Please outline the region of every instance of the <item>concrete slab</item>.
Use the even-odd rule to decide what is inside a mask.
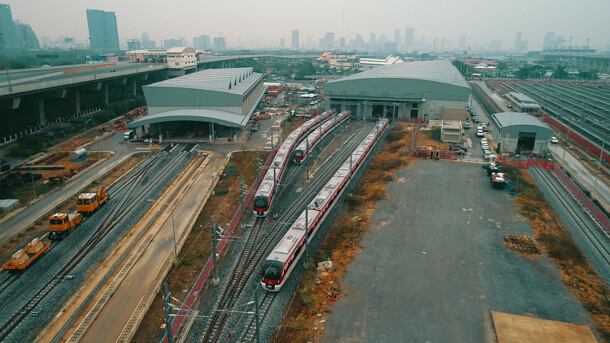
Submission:
[[[542,342],[565,343],[598,343],[589,326],[541,319],[492,311],[498,342],[499,343],[535,343]]]

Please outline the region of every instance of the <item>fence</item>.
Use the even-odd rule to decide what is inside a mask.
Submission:
[[[186,298],[182,304],[176,316],[171,325],[174,337],[176,337],[178,331],[181,327],[187,317],[201,290],[213,268],[213,260],[211,254],[205,265]],[[241,218],[242,210],[240,205],[219,243],[216,251],[217,255],[221,254],[229,239],[238,223]],[[271,154],[254,182],[244,200],[243,206],[247,207],[249,203],[252,199],[258,187],[259,181],[263,179],[267,168],[271,162],[274,154]],[[166,333],[160,343],[168,342],[167,334]]]
[[[502,156],[498,156],[496,160],[499,163],[503,165],[508,165],[513,167],[524,168],[534,166],[538,166],[548,170],[554,170],[555,166],[555,162],[544,160],[536,160],[532,159],[522,160],[513,160]]]
[[[600,156],[601,148],[591,142],[585,138],[581,136],[576,132],[565,126],[561,123],[552,117],[545,113],[541,111],[540,113],[543,118],[549,121],[552,125],[556,127],[561,131],[569,135],[569,137],[573,139],[583,145],[587,149],[592,152],[597,156]],[[606,160],[610,160],[610,154],[604,152],[601,157]]]
[[[606,230],[610,232],[610,221],[606,215],[596,206],[590,198],[586,196],[578,186],[555,164],[553,170],[564,183],[571,191],[601,224]]]

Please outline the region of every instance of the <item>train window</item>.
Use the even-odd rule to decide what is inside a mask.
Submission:
[[[82,205],[83,203],[84,202],[80,199],[77,200],[77,205]]]
[[[86,205],[90,205],[90,201],[87,199],[88,200],[84,200],[84,204]]]
[[[267,197],[265,196],[257,196],[259,197],[255,197],[254,204],[255,207],[258,208],[266,208],[267,206]]]
[[[56,220],[52,219],[51,221],[50,219],[50,225],[57,225]]]

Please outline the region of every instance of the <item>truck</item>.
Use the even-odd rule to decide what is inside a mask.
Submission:
[[[23,270],[37,259],[43,253],[51,247],[51,243],[43,243],[39,238],[34,238],[28,245],[25,249],[19,249],[16,253],[12,255],[11,260],[5,263],[2,268],[5,270],[14,271],[21,271]]]
[[[75,213],[56,213],[52,215],[49,219],[49,239],[54,240],[60,240],[62,239],[77,227],[79,226],[82,221],[82,214],[77,212]]]
[[[81,213],[86,215],[90,215],[95,211],[107,201],[109,200],[109,195],[104,192],[103,186],[100,186],[97,193],[82,193],[76,197],[76,210]]]

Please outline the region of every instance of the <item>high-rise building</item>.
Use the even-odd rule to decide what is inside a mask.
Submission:
[[[555,33],[553,32],[547,32],[544,38],[543,43],[543,50],[550,50],[554,49],[555,41]]]
[[[292,30],[292,36],[291,47],[294,49],[299,49],[299,30]]]
[[[331,50],[334,49],[335,45],[335,34],[333,33],[327,33],[325,36],[324,40],[324,44],[323,49]]]
[[[6,4],[0,4],[0,42],[3,48],[17,48],[19,47],[16,34],[15,27],[12,16],[12,12],[10,6]]]
[[[177,47],[183,47],[184,45],[181,39],[166,39],[163,41],[164,47],[162,47],[166,50]]]
[[[518,32],[516,36],[515,45],[514,51],[517,52],[521,52],[522,43],[521,45],[522,37],[522,32]]]
[[[14,22],[17,39],[20,45],[20,48],[25,49],[39,49],[40,47],[39,41],[32,29],[31,26],[20,21],[16,21]]]
[[[120,50],[118,31],[116,17],[114,12],[107,12],[100,10],[95,10],[87,9],[87,18],[89,31],[89,35],[91,47],[94,53],[98,54]]]
[[[396,44],[396,48],[398,49],[402,46],[400,36],[400,29],[395,29],[394,34],[394,41]]]
[[[376,50],[378,46],[377,41],[376,34],[372,33],[369,40],[368,47],[369,50]]]
[[[466,49],[466,45],[465,36],[463,35],[459,37],[459,41],[458,46],[459,50],[464,50]]]
[[[409,49],[414,47],[414,28],[410,27],[406,27],[405,32],[405,49]]]
[[[499,40],[494,40],[490,42],[490,46],[489,47],[491,51],[500,51],[501,49],[501,43],[503,43]]]
[[[141,36],[141,45],[143,49],[149,49],[151,48],[150,43],[150,41],[148,33],[144,32]]]
[[[194,38],[193,41],[193,47],[194,49],[203,50],[211,50],[210,43],[210,37],[207,35],[201,35],[199,36]]]
[[[346,41],[344,37],[340,37],[339,41],[339,45],[341,48],[345,47],[346,43]]]
[[[132,39],[127,42],[127,46],[129,51],[138,50],[142,49],[142,46],[140,40],[136,39]]]
[[[282,38],[280,40],[280,48],[283,48],[281,49],[285,48],[285,40],[286,39]]]
[[[226,49],[225,42],[225,38],[223,37],[214,37],[213,41],[214,43],[213,50],[216,51],[225,51]]]
[[[357,34],[355,39],[354,46],[355,48],[360,49],[364,49],[365,47],[365,43],[361,35],[359,34]]]

